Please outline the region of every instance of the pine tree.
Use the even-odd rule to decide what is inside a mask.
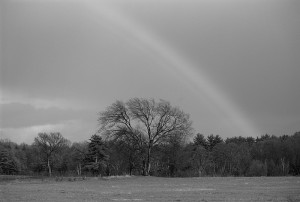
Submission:
[[[0,173],[9,175],[10,174],[14,174],[18,172],[18,169],[16,163],[11,157],[8,151],[6,150],[1,150],[0,153]]]
[[[107,153],[107,149],[101,137],[100,136],[95,134],[90,138],[90,142],[88,146],[88,154],[86,155],[85,162],[85,168],[92,172],[94,174],[100,175],[103,170],[107,167],[107,161],[109,157]]]
[[[204,136],[205,135],[203,135],[199,133],[197,134],[196,135],[193,140],[193,144],[196,146],[201,146],[205,148],[206,150],[208,146],[208,145],[207,141]]]

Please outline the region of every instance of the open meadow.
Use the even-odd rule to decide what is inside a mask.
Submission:
[[[3,201],[67,201],[300,201],[300,177],[212,177],[190,178],[169,178],[147,177],[134,177],[85,178],[87,179],[77,178],[58,178],[32,179],[2,180],[0,183],[0,200]]]

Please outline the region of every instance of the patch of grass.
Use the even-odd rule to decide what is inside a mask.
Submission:
[[[114,177],[102,178],[107,180],[99,180],[98,178],[66,177],[61,180],[58,178],[48,178],[44,181],[37,179],[33,179],[21,181],[14,181],[10,182],[8,187],[4,184],[0,184],[1,193],[4,197],[4,201],[30,201],[34,200],[41,201],[102,201],[160,201],[252,201],[290,201],[288,202],[300,201],[300,185],[298,177],[211,177],[189,178],[166,178],[133,176],[131,177],[120,176]]]
[[[33,178],[33,176],[17,175],[0,175],[0,181],[5,181],[16,180],[20,180]]]

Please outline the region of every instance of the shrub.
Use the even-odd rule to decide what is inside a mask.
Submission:
[[[248,176],[266,176],[267,174],[267,168],[266,164],[263,163],[259,160],[253,160],[251,163],[248,173]]]

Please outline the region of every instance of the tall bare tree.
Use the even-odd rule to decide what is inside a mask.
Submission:
[[[172,107],[169,102],[162,100],[157,102],[153,99],[134,98],[125,103],[117,101],[110,106],[104,111],[99,113],[99,118],[98,120],[101,126],[100,131],[110,137],[130,141],[141,147],[146,147],[146,151],[145,162],[143,168],[144,175],[149,175],[151,164],[151,151],[153,146],[166,142],[175,135],[181,138],[186,137],[191,134],[192,130],[191,123],[189,116],[177,107]]]
[[[70,142],[62,136],[59,132],[54,132],[49,134],[45,133],[39,133],[37,137],[34,139],[35,146],[36,145],[45,156],[47,163],[48,171],[50,177],[52,175],[51,162],[50,162],[54,154],[58,152],[65,146]]]

